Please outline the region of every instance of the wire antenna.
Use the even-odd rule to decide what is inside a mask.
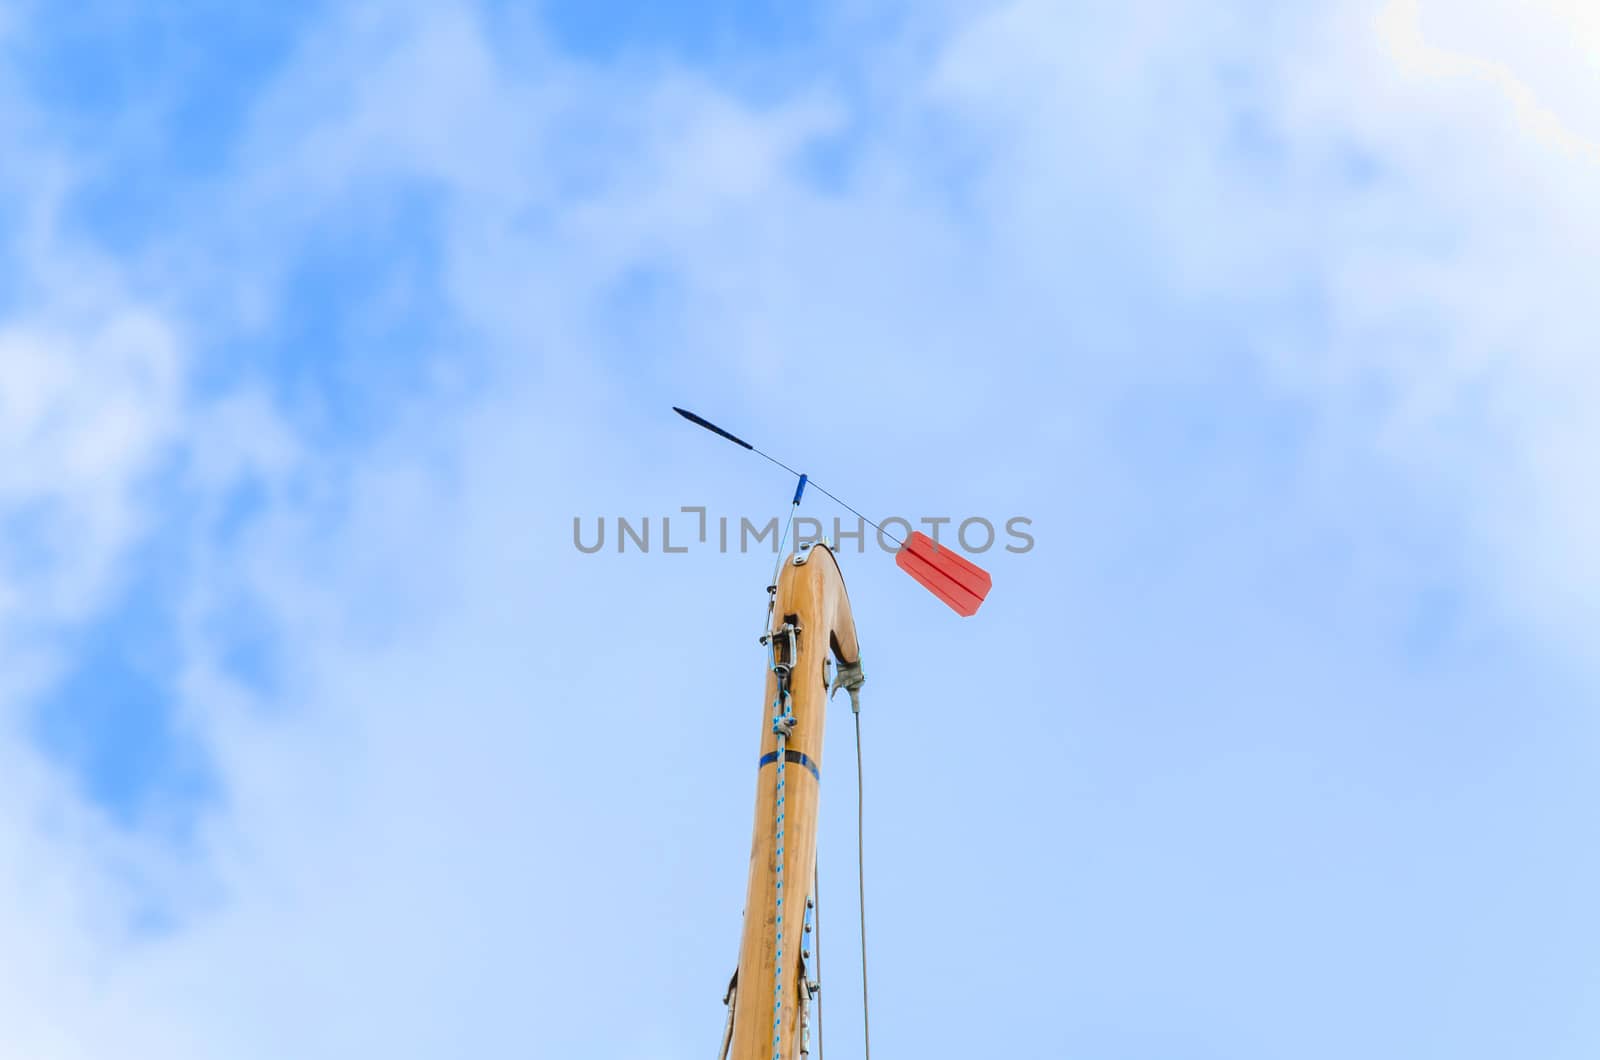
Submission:
[[[789,465],[703,417],[675,405],[672,409],[683,418],[761,457],[798,478],[802,489],[808,484],[899,545],[895,562],[914,579],[964,617],[974,615],[988,594],[992,581],[990,574],[919,531],[913,531],[905,540],[887,531],[881,525]]]

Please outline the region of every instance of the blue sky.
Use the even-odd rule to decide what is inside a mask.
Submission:
[[[1119,1058],[1590,1058],[1600,1046],[1600,755],[1594,402],[1600,395],[1590,282],[1600,253],[1599,21],[1567,4],[1255,4],[834,3],[812,5],[435,4],[256,6],[0,5],[0,757],[8,782],[0,807],[0,1021],[8,1054],[33,1057],[708,1056],[738,941],[763,664],[753,638],[770,556],[578,553],[572,519],[776,514],[793,488],[780,472],[678,421],[670,405],[693,407],[804,469],[872,516],[1031,518],[1036,548],[984,556],[995,590],[976,619],[957,620],[876,553],[842,556],[864,648],[874,1036],[885,1053]],[[827,740],[821,851],[829,1050],[855,1055],[849,725],[836,713]]]

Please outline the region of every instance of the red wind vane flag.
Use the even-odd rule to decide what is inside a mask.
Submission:
[[[915,531],[894,558],[898,566],[963,617],[974,615],[992,587],[989,573],[959,555],[951,548],[941,545],[919,531]]]
[[[674,406],[673,410],[685,419],[753,452],[798,477],[798,486],[792,504],[797,507],[808,483],[902,546],[895,556],[896,565],[964,618],[974,615],[988,594],[992,581],[989,573],[958,554],[954,549],[936,542],[919,531],[913,531],[908,540],[901,542],[876,523],[804,475],[738,437],[690,411]]]

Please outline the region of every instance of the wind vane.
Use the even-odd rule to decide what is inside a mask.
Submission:
[[[898,566],[964,618],[975,614],[989,592],[992,580],[989,573],[919,531],[914,531],[903,541],[803,474],[733,434],[688,410],[674,406],[673,410],[685,419],[753,452],[799,478],[792,505],[797,506],[808,483],[901,546],[894,557]]]

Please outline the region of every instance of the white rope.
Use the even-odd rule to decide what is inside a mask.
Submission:
[[[858,891],[859,897],[862,973],[863,1027],[864,1036],[865,1060],[870,1060],[870,1037],[868,991],[865,893],[864,878],[864,787],[862,761],[859,703],[855,688],[851,688],[855,728],[858,792]]]

